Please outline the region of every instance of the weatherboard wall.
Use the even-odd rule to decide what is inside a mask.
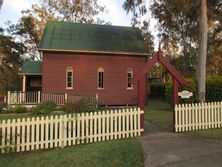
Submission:
[[[95,96],[97,92],[100,100],[104,105],[116,105],[137,104],[137,85],[134,85],[134,89],[132,90],[127,89],[127,69],[129,68],[133,69],[134,75],[146,62],[146,57],[138,56],[115,55],[89,54],[65,53],[50,53],[48,52],[43,54],[42,77],[42,88],[43,92],[56,93],[67,93],[85,96]],[[73,69],[73,89],[66,89],[66,69],[70,65]],[[100,66],[104,69],[104,89],[97,89],[98,85],[98,80],[97,71]]]

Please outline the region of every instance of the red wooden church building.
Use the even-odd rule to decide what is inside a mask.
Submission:
[[[147,80],[146,75],[149,71],[158,61],[163,64],[166,69],[172,74],[174,86],[173,90],[174,94],[174,104],[178,103],[178,91],[179,85],[190,86],[185,80],[162,54],[159,50],[149,61],[145,43],[140,30],[138,28],[106,25],[82,24],[66,22],[47,22],[39,47],[39,51],[43,57],[43,62],[25,62],[21,72],[23,76],[23,91],[41,91],[47,93],[64,93],[85,96],[94,96],[98,93],[99,101],[104,105],[138,105],[143,109],[146,101],[147,93],[146,84]]]
[[[42,62],[25,62],[22,69],[21,73],[23,76],[23,91],[30,91],[39,90],[48,93],[65,93],[83,96],[94,96],[98,93],[99,101],[104,105],[137,105],[137,83],[133,84],[130,81],[138,70],[147,63],[147,54],[148,52],[141,32],[138,28],[106,25],[84,24],[65,22],[47,22],[38,50],[42,53]],[[143,90],[145,90],[145,84],[144,86]]]

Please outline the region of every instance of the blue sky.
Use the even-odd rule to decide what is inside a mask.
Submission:
[[[104,5],[106,6],[106,10],[108,10],[108,13],[102,14],[100,17],[104,20],[112,23],[112,25],[130,26],[131,18],[131,14],[126,14],[122,7],[124,0],[98,0],[99,5]],[[4,0],[0,13],[0,26],[4,27],[5,23],[9,20],[13,23],[17,23],[18,20],[21,16],[21,11],[25,9],[29,9],[33,3],[34,4],[41,2],[39,1],[41,0],[21,0],[23,1],[15,0]],[[158,35],[156,30],[155,32],[155,27],[156,23],[154,19],[151,18],[149,13],[148,16],[151,20],[150,29],[154,36]],[[157,38],[154,39],[155,47],[157,44]]]
[[[130,26],[130,22],[131,16],[130,14],[127,15],[125,11],[122,9],[122,5],[124,1],[125,0],[98,0],[98,3],[101,5],[105,5],[107,10],[108,10],[108,13],[104,14],[101,15],[101,16],[104,20],[109,21],[114,25]],[[33,4],[39,3],[39,0],[23,0],[19,2],[17,1],[19,0],[4,0],[4,2],[2,8],[0,12],[0,18],[1,18],[0,22],[0,26],[4,26],[5,22],[6,22],[9,20],[13,22],[14,23],[16,23],[21,16],[21,10],[30,8],[32,3]]]

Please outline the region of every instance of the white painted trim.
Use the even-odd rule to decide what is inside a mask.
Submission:
[[[26,75],[23,75],[23,85],[22,83],[23,87],[22,85],[22,91],[25,92],[26,92],[26,87],[27,79]]]

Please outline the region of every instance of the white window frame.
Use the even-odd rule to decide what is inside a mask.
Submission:
[[[131,84],[129,82],[129,76],[128,78],[129,74],[131,74],[131,78],[130,79],[134,78],[133,77],[133,72],[132,68],[128,68],[127,71],[127,90],[133,90],[133,84]],[[129,83],[130,84],[130,88],[129,85]]]
[[[69,66],[69,67],[66,68],[66,89],[73,89],[73,68]],[[72,73],[71,78],[71,85],[69,88],[68,83],[68,73],[71,72]]]
[[[104,89],[104,69],[101,67],[99,67],[97,71],[97,89]],[[100,87],[100,80],[99,73],[103,72],[101,73],[103,73],[102,83],[102,87]]]

